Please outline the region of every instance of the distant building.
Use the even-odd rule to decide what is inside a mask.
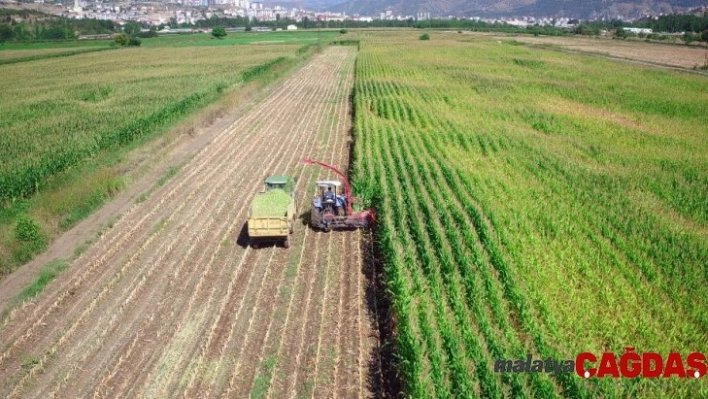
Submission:
[[[510,20],[506,21],[507,24],[520,27],[526,27],[529,25],[528,22],[522,20],[512,19],[514,20]]]
[[[293,24],[287,26],[287,30],[297,30],[297,26]]]
[[[418,12],[416,15],[416,19],[420,21],[421,20],[427,20],[431,19],[430,14],[429,12]]]
[[[653,29],[643,28],[624,27],[623,30],[630,33],[637,34],[653,34]]]

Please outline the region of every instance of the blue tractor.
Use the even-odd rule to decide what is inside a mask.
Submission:
[[[316,164],[332,170],[342,178],[343,183],[337,180],[325,180],[317,182],[318,193],[313,197],[311,212],[311,227],[318,230],[327,231],[335,229],[352,229],[369,227],[371,223],[375,220],[375,215],[373,210],[366,210],[359,212],[353,211],[352,203],[357,202],[358,198],[353,197],[351,193],[351,189],[345,176],[337,169],[330,165],[309,159],[302,161],[307,164]]]
[[[341,182],[334,180],[328,180],[326,181],[318,181],[317,186],[319,190],[319,194],[313,198],[313,207],[318,210],[318,214],[330,214],[334,216],[346,216],[346,207],[347,199],[341,192]]]

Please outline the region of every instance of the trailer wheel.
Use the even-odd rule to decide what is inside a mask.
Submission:
[[[258,249],[259,247],[259,243],[257,241],[253,240],[252,240],[250,244],[252,249]]]
[[[283,246],[284,244],[284,248],[290,248],[290,236],[287,236],[285,240]]]

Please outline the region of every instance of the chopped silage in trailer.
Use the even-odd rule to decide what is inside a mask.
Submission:
[[[285,216],[292,199],[290,195],[284,191],[279,189],[275,189],[258,195],[255,200],[252,206],[252,217],[278,217]]]

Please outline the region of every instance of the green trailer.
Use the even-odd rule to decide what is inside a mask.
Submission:
[[[265,179],[264,184],[264,190],[256,195],[251,207],[247,226],[250,244],[253,248],[257,248],[261,243],[270,242],[282,242],[285,248],[290,248],[290,236],[293,232],[297,208],[296,203],[295,178],[286,176],[272,176]]]

